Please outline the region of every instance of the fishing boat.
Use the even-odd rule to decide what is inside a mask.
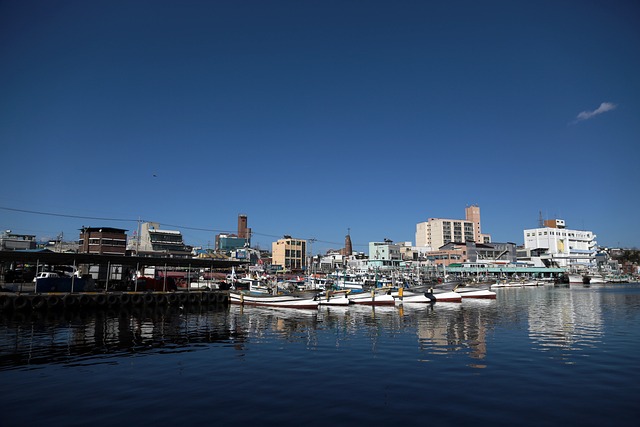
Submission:
[[[433,289],[430,293],[435,299],[436,302],[461,302],[462,298],[461,294],[451,290],[441,289]]]
[[[253,292],[233,290],[229,292],[229,300],[231,304],[288,308],[304,308],[313,309],[317,308],[319,303],[318,299],[315,295],[303,296],[288,294],[282,294],[272,295],[264,293],[257,293]]]
[[[433,295],[426,292],[415,292],[401,288],[396,291],[392,292],[396,304],[400,305],[401,304],[426,303],[431,303],[437,301]]]
[[[354,293],[349,293],[347,297],[352,304],[369,305],[395,305],[395,298],[392,296],[389,288],[379,288],[377,289],[373,289],[370,291],[366,291]]]
[[[423,292],[427,298],[430,298],[431,302],[461,302],[462,298],[460,294],[453,291],[447,284],[443,287],[436,287],[430,286],[423,285],[410,288],[409,291],[413,293],[418,293]],[[406,294],[407,290],[404,291]]]
[[[586,270],[588,271],[569,273],[569,284],[582,284],[586,285],[591,284],[602,284],[606,282],[603,275],[597,272]]]
[[[365,277],[359,275],[355,275],[350,273],[343,272],[342,274],[336,273],[331,277],[335,285],[339,289],[344,289],[363,290],[366,283]]]
[[[350,304],[350,300],[348,297],[350,290],[329,290],[322,294],[318,295],[318,301],[319,305],[326,306],[346,306]]]

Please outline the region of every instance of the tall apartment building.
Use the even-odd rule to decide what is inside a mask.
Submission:
[[[525,248],[545,259],[561,267],[580,266],[586,266],[593,263],[597,250],[597,245],[596,236],[593,232],[567,229],[564,220],[560,219],[555,219],[551,220],[545,220],[542,227],[524,230],[524,244]]]
[[[282,239],[272,243],[272,264],[280,266],[288,270],[304,270],[306,266],[306,242],[307,241],[293,238],[290,236],[285,235]]]
[[[425,222],[416,224],[416,247],[427,246],[435,250],[451,242],[463,243],[467,242],[486,243],[491,243],[491,236],[487,234],[483,234],[481,230],[481,219],[479,206],[475,205],[465,207],[465,219],[452,219],[430,218]]]

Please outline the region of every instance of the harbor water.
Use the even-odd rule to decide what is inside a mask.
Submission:
[[[278,309],[232,306],[161,307],[117,310],[13,312],[0,315],[0,426],[131,426],[218,425],[335,426],[349,425],[494,426],[636,426],[640,396],[640,283],[588,286],[547,286],[498,289],[496,299],[395,307],[322,307],[317,310]]]

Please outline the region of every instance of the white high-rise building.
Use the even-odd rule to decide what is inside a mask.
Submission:
[[[526,249],[530,249],[533,255],[535,253],[543,260],[549,260],[552,264],[556,264],[561,267],[574,267],[587,266],[593,263],[597,248],[596,235],[590,231],[573,230],[565,228],[565,221],[561,219],[545,220],[542,227],[524,230],[524,244]]]

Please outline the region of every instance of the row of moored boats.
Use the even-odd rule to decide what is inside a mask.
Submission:
[[[230,289],[229,294],[229,300],[232,304],[297,308],[317,308],[321,306],[340,306],[359,305],[382,306],[409,304],[428,304],[438,302],[455,302],[460,303],[464,299],[495,299],[497,294],[489,289],[464,286],[459,286],[449,289],[443,287],[406,289],[386,286],[367,290],[342,289],[334,290],[311,289],[288,292],[271,292],[260,289]]]

